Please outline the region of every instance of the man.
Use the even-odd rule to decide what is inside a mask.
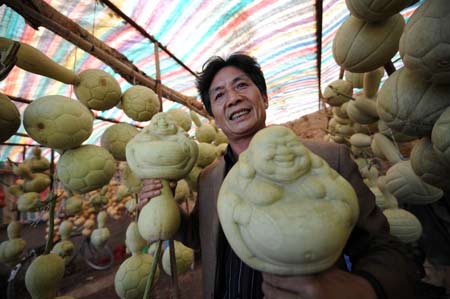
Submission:
[[[385,217],[375,205],[374,196],[364,184],[355,164],[350,158],[348,150],[345,146],[322,142],[303,141],[304,145],[327,161],[329,165],[333,168],[352,184],[359,198],[360,214],[357,224],[351,235],[344,251],[352,263],[352,272],[348,271],[343,257],[333,268],[318,274],[304,276],[286,277],[260,272],[249,267],[239,259],[228,243],[221,229],[217,214],[217,199],[221,184],[226,174],[237,160],[239,155],[247,148],[253,136],[260,130],[266,127],[266,110],[269,106],[265,80],[259,65],[252,57],[240,53],[232,55],[225,60],[219,57],[214,57],[207,62],[197,81],[197,86],[203,102],[207,110],[215,119],[216,124],[228,136],[229,144],[225,156],[205,169],[200,176],[198,184],[198,201],[192,215],[183,215],[182,229],[183,233],[176,237],[188,245],[201,248],[204,298],[305,298],[324,299],[343,298],[368,299],[377,298],[414,299],[414,283],[418,278],[420,268],[409,258],[403,245],[388,234],[389,228]],[[160,184],[158,180],[147,180],[141,194],[141,198],[151,198],[159,194]]]

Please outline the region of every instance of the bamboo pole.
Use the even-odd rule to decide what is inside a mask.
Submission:
[[[42,26],[57,34],[81,49],[94,56],[109,66],[126,80],[132,84],[135,82],[141,85],[147,86],[156,92],[156,81],[147,75],[139,69],[123,55],[114,49],[110,47],[73,21],[60,13],[52,7],[42,0],[2,0],[0,3],[4,3],[11,8],[24,17],[27,22],[35,29]],[[161,85],[162,96],[167,99],[185,105],[190,109],[205,117],[210,118],[202,103],[197,101],[196,97],[190,97],[182,94],[166,86]]]

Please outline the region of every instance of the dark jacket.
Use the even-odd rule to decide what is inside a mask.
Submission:
[[[303,144],[314,153],[321,157],[353,186],[358,196],[360,211],[359,219],[343,252],[350,257],[352,264],[352,271],[367,277],[376,279],[372,283],[379,284],[389,299],[414,299],[414,284],[418,281],[420,273],[420,266],[416,265],[404,245],[395,238],[389,235],[389,226],[386,219],[381,211],[375,204],[374,196],[364,183],[355,163],[351,159],[347,147],[327,142],[303,140]],[[223,158],[216,161],[202,172],[199,179],[197,204],[190,216],[184,215],[182,220],[183,238],[177,238],[192,247],[197,248],[201,247],[203,298],[214,298],[215,276],[216,271],[219,222],[217,211],[217,200],[219,191],[225,175],[225,162]],[[345,264],[342,259],[340,266],[345,270]]]

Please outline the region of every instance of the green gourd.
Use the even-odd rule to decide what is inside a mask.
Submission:
[[[174,240],[174,249],[175,253],[176,267],[177,275],[181,275],[187,272],[191,266],[194,260],[194,251],[180,242]],[[162,266],[164,271],[170,276],[173,274],[171,274],[170,251],[168,246],[164,251],[162,259]]]
[[[0,142],[3,142],[9,139],[12,135],[16,133],[20,126],[21,120],[20,113],[15,104],[11,101],[9,97],[1,93],[0,94],[0,107],[3,107],[0,110],[0,127],[2,128],[0,131]]]
[[[32,152],[32,157],[28,158],[23,161],[24,164],[28,165],[31,170],[33,173],[42,172],[49,170],[50,166],[50,161],[41,155],[42,152],[40,147],[38,146],[34,146]]]
[[[126,154],[127,162],[130,168],[137,177],[141,179],[150,178],[158,178],[162,180],[163,187],[160,195],[154,198],[147,203],[141,211],[138,221],[139,230],[143,238],[148,241],[152,241],[170,239],[178,229],[180,222],[180,216],[178,208],[169,185],[169,180],[179,180],[186,176],[191,170],[195,164],[198,156],[198,146],[193,140],[186,136],[185,131],[178,127],[174,121],[164,113],[161,112],[155,115],[148,126],[130,140],[126,148]]]
[[[127,123],[117,123],[107,128],[102,135],[100,140],[101,146],[108,150],[111,153],[115,160],[122,161],[126,160],[125,152],[125,148],[130,139],[135,136],[138,132],[137,128]]]
[[[332,106],[340,106],[351,99],[353,92],[353,86],[350,81],[342,80],[335,80],[326,87],[324,91],[323,96],[327,103]]]
[[[252,139],[248,148],[240,155],[238,160],[226,177],[220,190],[217,205],[219,219],[226,237],[234,251],[247,265],[257,270],[283,275],[298,275],[316,273],[332,267],[340,256],[359,214],[358,200],[352,186],[324,161],[306,148],[292,130],[281,126],[270,126],[258,132]]]
[[[4,241],[0,244],[0,262],[6,263],[12,265],[14,265],[20,261],[20,258],[24,250],[26,245],[26,241],[20,237],[21,227],[21,223],[17,221],[13,221],[8,225],[7,230],[8,240]]]
[[[25,284],[28,291],[33,299],[55,299],[57,292],[57,288],[63,278],[65,267],[64,260],[58,255],[54,253],[38,256],[30,265],[27,270],[25,276]]]
[[[114,277],[114,284],[117,295],[122,299],[139,299],[143,298],[147,278],[154,258],[149,254],[144,254],[143,251],[144,247],[147,243],[139,233],[137,222],[131,222],[128,227],[126,233],[126,244],[128,249],[132,255],[121,264]],[[159,270],[157,267],[153,282],[155,283],[159,277]]]
[[[174,108],[167,111],[168,116],[172,118],[181,128],[187,132],[191,129],[192,124],[192,120],[189,113],[186,111],[180,108]]]
[[[127,116],[136,121],[146,121],[151,120],[154,115],[160,111],[161,105],[157,95],[153,90],[145,86],[139,85],[135,85],[126,90],[122,96],[122,100],[123,110]]]
[[[108,228],[106,226],[107,213],[104,211],[102,211],[98,213],[97,218],[98,228],[92,231],[91,235],[91,239],[90,239],[92,244],[95,248],[100,249],[104,247],[110,236],[110,232]]]
[[[73,227],[72,221],[66,220],[62,222],[61,223],[59,227],[59,233],[61,237],[61,240],[57,243],[55,245],[52,249],[51,252],[57,254],[64,259],[65,266],[66,265],[72,260],[74,253],[74,245],[70,238]]]
[[[422,226],[420,222],[415,215],[406,210],[398,208],[391,209],[386,209],[382,212],[386,217],[390,227],[390,233],[405,243],[410,243],[414,242],[418,240],[422,234]]]

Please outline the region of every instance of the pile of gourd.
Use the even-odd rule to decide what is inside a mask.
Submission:
[[[329,140],[347,144],[351,147],[356,161],[365,180],[377,197],[377,204],[383,209],[391,227],[391,232],[405,242],[415,242],[420,236],[422,231],[421,224],[414,215],[398,207],[398,203],[427,204],[437,201],[450,189],[450,137],[448,124],[450,120],[450,65],[449,60],[450,38],[445,35],[450,9],[446,0],[426,0],[417,8],[405,27],[400,11],[412,3],[407,0],[388,1],[384,0],[363,1],[345,0],[351,15],[338,31],[333,44],[333,54],[336,61],[345,71],[345,79],[332,82],[324,92],[325,99],[332,107],[332,116],[329,122]],[[390,75],[378,91],[379,84],[383,74],[382,67],[388,63],[398,49],[405,66]],[[413,141],[414,146],[408,158],[403,156],[399,150],[401,143]],[[377,168],[373,158],[387,162],[388,170]],[[361,93],[353,96],[353,88],[363,88]]]

